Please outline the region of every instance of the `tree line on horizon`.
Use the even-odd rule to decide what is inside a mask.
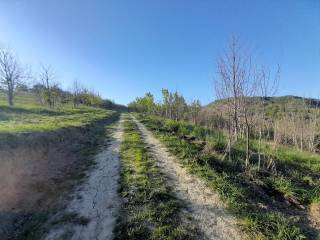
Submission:
[[[203,108],[198,100],[194,101],[188,105],[183,96],[176,92],[171,93],[166,89],[162,89],[162,101],[156,103],[152,94],[148,93],[129,104],[129,108],[136,111],[168,118],[178,121],[180,120],[189,121],[196,125],[200,125],[212,130],[221,131],[227,141],[225,145],[225,157],[232,161],[232,147],[240,141],[245,143],[245,166],[249,167],[251,158],[255,154],[258,159],[258,168],[262,167],[262,161],[266,161],[266,157],[263,152],[263,144],[267,142],[272,144],[275,150],[278,144],[292,146],[301,151],[306,150],[312,152],[318,152],[320,143],[318,100],[315,104],[310,104],[307,99],[283,98],[275,99],[280,77],[280,67],[272,74],[270,69],[264,65],[259,65],[253,61],[253,57],[241,46],[238,38],[232,37],[227,48],[220,56],[217,61],[218,76],[214,80],[215,93],[217,101]],[[271,168],[274,160],[268,159],[266,165]],[[253,142],[258,146],[256,151],[252,146]]]
[[[135,111],[148,113],[151,114],[158,115],[178,121],[181,120],[188,120],[196,124],[198,123],[199,115],[201,108],[201,104],[199,100],[195,100],[188,104],[184,97],[176,91],[171,93],[168,89],[161,89],[162,97],[162,102],[156,103],[154,97],[150,92],[146,93],[143,97],[138,97],[132,102],[128,104],[128,108]]]
[[[0,91],[6,95],[8,104],[10,106],[14,106],[14,100],[19,91],[30,92],[35,94],[37,101],[42,104],[46,105],[50,108],[54,108],[59,105],[66,104],[70,104],[77,108],[79,105],[96,106],[111,108],[121,107],[112,101],[107,99],[103,99],[96,91],[86,87],[78,80],[74,80],[71,86],[66,90],[62,89],[60,83],[57,79],[54,71],[52,67],[48,65],[41,64],[37,73],[31,74],[27,67],[23,67],[14,51],[10,48],[0,47]]]

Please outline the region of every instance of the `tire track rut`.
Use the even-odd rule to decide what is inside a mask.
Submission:
[[[161,171],[167,179],[168,185],[172,187],[178,198],[182,200],[186,204],[186,208],[194,220],[205,236],[206,239],[224,240],[225,239],[242,239],[242,235],[237,225],[237,221],[226,209],[218,194],[211,191],[202,180],[197,177],[187,173],[186,169],[181,166],[174,157],[169,154],[166,148],[161,144],[143,124],[133,117],[133,119],[137,124],[141,132],[145,142],[147,143],[151,152],[157,160]]]
[[[123,131],[122,126],[123,119],[121,118],[111,138],[107,147],[97,154],[95,159],[96,163],[95,167],[90,173],[90,175],[85,183],[81,185],[79,189],[73,194],[72,199],[67,208],[63,214],[69,213],[76,214],[77,216],[88,220],[88,224],[75,224],[69,223],[51,230],[45,239],[48,240],[67,239],[76,240],[108,240],[113,238],[113,231],[120,206],[120,199],[117,192],[118,184],[120,176],[120,161],[119,157],[120,145]]]

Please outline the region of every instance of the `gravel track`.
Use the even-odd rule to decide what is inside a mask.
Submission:
[[[112,135],[108,145],[97,154],[95,159],[96,165],[94,169],[88,174],[90,174],[86,182],[80,186],[78,190],[73,194],[72,199],[67,208],[62,214],[66,214],[71,213],[82,219],[88,220],[88,224],[75,224],[69,223],[64,225],[60,225],[49,232],[45,239],[48,240],[67,239],[78,240],[108,240],[113,238],[113,231],[120,206],[120,200],[117,191],[119,179],[120,167],[119,152],[123,129],[122,128],[122,119],[121,119]]]
[[[224,239],[242,239],[242,234],[238,228],[236,220],[226,209],[218,194],[211,191],[199,178],[188,173],[167,150],[152,134],[145,126],[136,119],[133,118],[142,133],[144,140],[147,144],[151,152],[157,160],[161,171],[167,179],[168,185],[172,187],[177,197],[185,203],[187,210],[195,221],[199,228],[203,233],[206,239],[213,239],[217,240]]]

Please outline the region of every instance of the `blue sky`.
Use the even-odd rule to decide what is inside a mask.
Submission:
[[[66,89],[76,77],[89,87],[96,89],[104,97],[112,99],[119,103],[125,104],[149,91],[159,98],[161,88],[167,88],[173,91],[177,90],[185,96],[187,100],[198,99],[205,104],[214,100],[213,80],[216,76],[216,59],[225,47],[231,34],[235,34],[240,37],[242,42],[252,50],[257,60],[273,68],[281,64],[281,77],[278,95],[290,94],[316,97],[320,96],[320,0],[314,0],[199,0],[53,0],[0,0],[0,42],[15,49],[23,63],[32,66],[33,71],[37,71],[39,63],[50,64],[55,70],[57,78]]]

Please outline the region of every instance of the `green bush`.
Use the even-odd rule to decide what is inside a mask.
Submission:
[[[206,139],[206,147],[208,150],[217,151],[219,152],[224,150],[226,147],[226,142],[224,138],[223,139],[210,136],[207,136]]]
[[[284,197],[294,197],[295,195],[295,190],[292,183],[290,179],[287,179],[283,176],[282,175],[278,176],[271,177],[268,179],[268,183],[276,190],[284,195]]]
[[[191,135],[191,134],[193,130],[193,126],[189,124],[182,122],[180,124],[179,122],[178,134],[181,136],[186,136]]]
[[[192,133],[190,134],[193,136],[198,139],[203,140],[206,138],[207,132],[205,128],[197,126],[196,125],[193,129]]]
[[[312,203],[319,203],[320,205],[320,183],[318,182],[315,186],[311,192],[311,194],[310,198]]]
[[[177,133],[179,129],[179,123],[177,121],[171,120],[166,120],[164,125],[164,129],[168,132],[172,132]]]

